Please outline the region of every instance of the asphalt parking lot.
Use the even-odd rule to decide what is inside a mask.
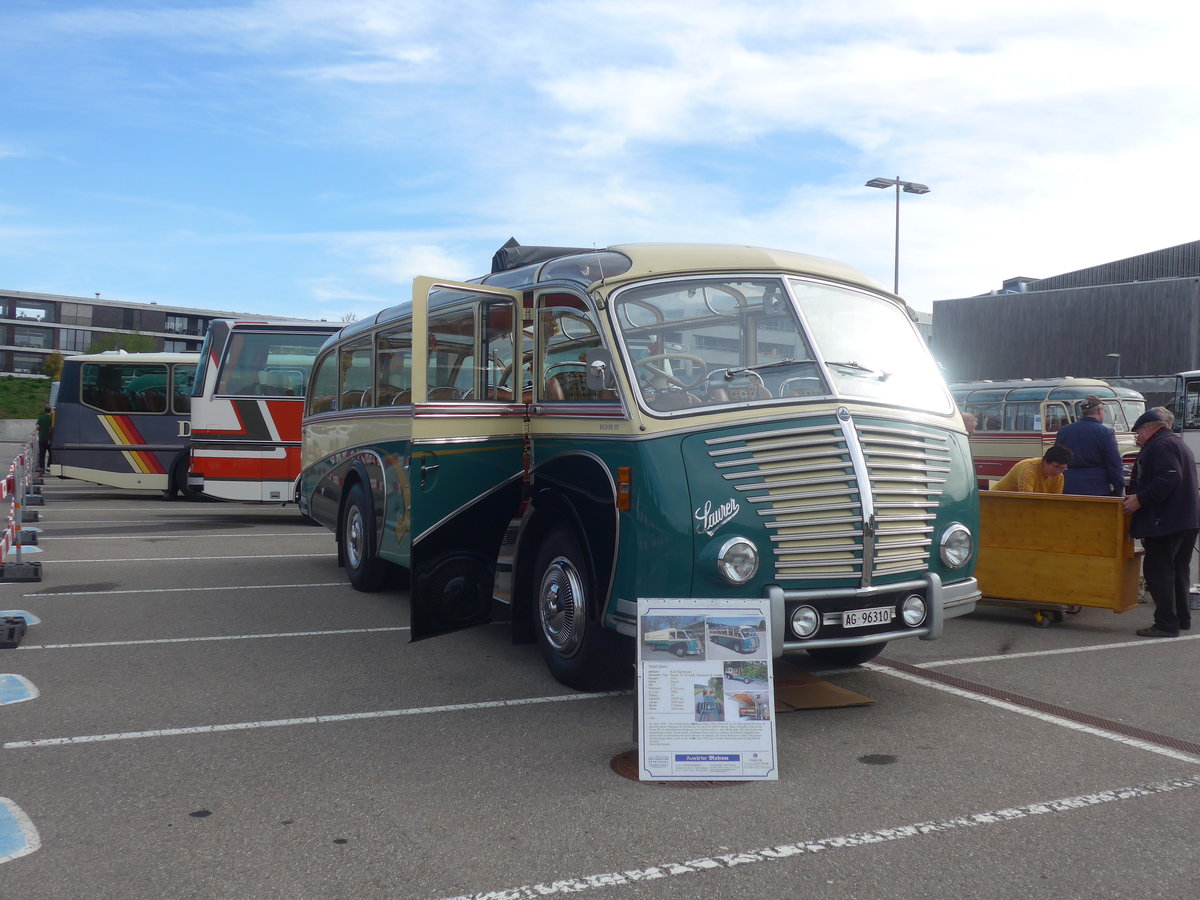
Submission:
[[[779,782],[712,786],[643,785],[613,772],[611,760],[635,747],[633,693],[578,694],[552,680],[534,647],[511,645],[504,627],[490,626],[410,644],[405,593],[357,594],[337,567],[331,534],[301,521],[294,509],[162,501],[157,497],[52,479],[40,517],[42,582],[0,584],[0,609],[27,611],[38,619],[18,649],[0,650],[0,671],[36,688],[30,699],[0,704],[0,794],[19,815],[31,845],[0,863],[0,898],[526,898],[581,894],[599,897],[928,898],[933,896],[1194,898],[1200,895],[1200,697],[1196,663],[1200,634],[1154,641],[1133,636],[1151,617],[1146,606],[1121,615],[1089,609],[1049,628],[1035,628],[1027,611],[995,608],[949,622],[942,641],[892,643],[879,660],[860,669],[808,671],[876,701],[867,706],[786,713],[778,717]]]

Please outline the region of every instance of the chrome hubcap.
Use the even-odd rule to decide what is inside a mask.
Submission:
[[[552,648],[563,656],[570,656],[577,652],[582,643],[586,614],[584,609],[585,595],[583,584],[578,572],[569,559],[558,557],[549,566],[543,576],[539,593],[538,610],[542,632]]]
[[[357,505],[352,505],[348,511],[345,532],[345,546],[346,564],[352,568],[357,569],[361,564],[364,551],[364,530],[361,512]]]

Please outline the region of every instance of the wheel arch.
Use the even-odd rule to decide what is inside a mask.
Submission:
[[[382,461],[372,453],[360,453],[350,464],[342,481],[339,498],[335,534],[338,567],[344,566],[343,547],[345,509],[349,493],[356,484],[361,484],[373,511],[373,547],[378,549],[384,524],[384,514],[383,499],[385,497]]]
[[[599,600],[588,612],[588,618],[600,627],[615,576],[619,521],[616,506],[616,484],[608,468],[596,454],[580,451],[560,455],[537,467],[532,474],[530,502],[520,529],[513,561],[512,624],[514,641],[522,643],[534,641],[533,608],[539,574],[536,569],[539,548],[548,534],[558,528],[568,529],[576,540],[587,561],[590,594]]]

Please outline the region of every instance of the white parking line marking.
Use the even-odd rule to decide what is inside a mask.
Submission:
[[[919,668],[933,668],[982,662],[987,662],[1076,653],[1081,653],[1105,650],[1135,648],[1171,641],[1178,642],[1200,639],[1200,634],[1167,638],[1130,640],[1122,642],[1081,647],[1071,647],[1014,653],[935,661],[912,664]]]
[[[866,663],[863,667],[875,672],[887,675],[964,698],[1037,719],[1049,723],[1188,763],[1200,764],[1200,757],[1147,742],[1113,732],[1021,706],[991,697],[947,685],[874,663]]]
[[[728,869],[827,851],[853,849],[912,837],[934,835],[966,829],[1010,822],[1034,816],[1064,813],[1108,803],[1145,798],[1200,787],[1200,777],[1186,777],[1143,785],[1034,803],[1021,806],[970,814],[935,822],[922,822],[835,837],[801,841],[758,849],[686,860],[662,862],[649,867],[615,871],[511,888],[460,895],[446,900],[533,900],[599,888],[626,885],[698,873],[709,870]]]
[[[37,645],[23,645],[16,647],[18,651],[91,648],[201,642],[246,640],[300,637],[409,631],[410,626],[389,626],[381,627],[276,633],[187,637],[175,638],[53,644]]]
[[[327,583],[234,585],[211,587],[190,587],[93,591],[32,593],[21,595],[25,598],[68,597],[75,596],[96,596],[126,594],[143,594],[177,592],[261,590],[324,587],[350,587],[347,581]]]
[[[568,702],[628,695],[628,690],[489,701],[355,713],[311,716],[307,717],[145,731],[5,742],[3,749],[22,749],[147,738],[203,734],[266,728],[329,723],[498,708],[516,707],[537,704]]]

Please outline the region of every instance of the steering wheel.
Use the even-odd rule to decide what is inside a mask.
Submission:
[[[652,376],[664,379],[669,383],[684,390],[688,390],[697,386],[704,382],[707,376],[707,365],[704,360],[697,356],[690,354],[677,352],[668,353],[651,354],[634,362],[634,369],[646,368]],[[678,358],[694,365],[699,369],[699,376],[690,382],[686,382],[670,373],[663,367],[652,364]]]

